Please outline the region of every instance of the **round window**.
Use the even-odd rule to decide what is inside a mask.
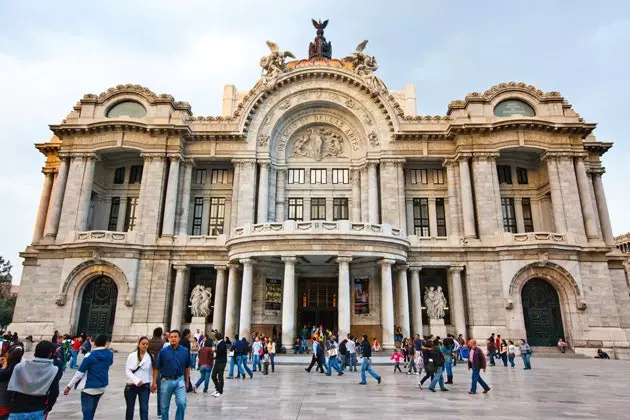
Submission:
[[[121,102],[115,105],[108,110],[107,115],[108,118],[114,118],[123,116],[135,118],[141,118],[146,116],[146,110],[140,103],[132,101],[124,101],[126,102]]]
[[[533,108],[528,104],[520,100],[513,99],[509,99],[501,102],[494,108],[494,115],[498,117],[507,117],[511,116],[518,115],[529,117],[535,116],[535,112]]]

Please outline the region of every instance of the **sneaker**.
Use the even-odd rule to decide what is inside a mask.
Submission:
[[[359,382],[359,385],[367,385],[367,383],[365,382]]]
[[[303,369],[308,373],[310,373],[310,370],[307,368]]]
[[[377,379],[379,385],[380,383],[381,385],[381,377],[380,377]]]
[[[222,393],[217,393],[213,396],[216,398],[220,398],[222,395]]]
[[[428,388],[431,392],[435,392],[437,391],[433,388]]]
[[[253,379],[253,375],[254,377],[253,373],[251,374],[250,375],[250,379]],[[245,380],[245,377],[244,378]]]
[[[408,375],[412,375],[412,373],[410,372],[405,373]]]
[[[476,392],[469,391],[468,394],[476,394]]]
[[[343,376],[344,374],[345,373],[341,372],[336,375],[338,376]]]
[[[211,395],[214,396],[218,393],[215,389],[214,393],[213,391]]]
[[[484,394],[487,393],[492,389],[490,388],[488,388],[483,391]]]
[[[234,377],[233,376],[229,376],[225,379],[234,379]]]
[[[446,392],[450,390],[445,388],[440,391],[445,392]]]

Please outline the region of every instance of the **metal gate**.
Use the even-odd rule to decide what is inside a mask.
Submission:
[[[532,279],[526,283],[522,290],[522,300],[526,332],[528,343],[533,346],[556,346],[559,337],[564,337],[560,303],[558,295],[555,289],[549,282],[541,279]]]
[[[94,336],[101,334],[106,334],[111,341],[115,317],[117,296],[117,287],[114,281],[110,278],[106,276],[100,276],[90,281],[85,288],[82,299],[77,333],[85,332],[87,335]]]

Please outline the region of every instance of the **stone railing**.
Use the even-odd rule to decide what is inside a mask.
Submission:
[[[247,224],[234,230],[232,238],[237,238],[245,236],[284,234],[324,234],[371,235],[391,237],[399,238],[405,240],[406,238],[399,229],[387,224],[353,223],[347,220],[333,221],[294,221],[290,220],[283,222],[273,222],[254,224]]]
[[[567,243],[567,235],[563,234],[548,232],[530,232],[528,233],[521,233],[511,234],[512,241],[518,243],[546,242]]]
[[[95,231],[76,232],[75,238],[75,242],[96,242],[119,243],[123,244],[132,241],[133,232],[119,232],[115,231],[93,230]]]
[[[226,235],[222,234],[217,235],[211,235],[191,236],[185,235],[178,237],[178,241],[181,239],[184,245],[194,246],[213,245],[221,245],[225,244],[226,239]]]

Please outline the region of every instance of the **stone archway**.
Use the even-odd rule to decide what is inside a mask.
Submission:
[[[565,338],[560,301],[558,294],[553,285],[544,279],[535,278],[526,282],[521,291],[521,297],[525,327],[528,343],[533,346],[547,346],[551,347],[555,346],[559,337]]]
[[[77,333],[85,332],[89,336],[95,336],[99,334],[106,334],[111,341],[113,331],[116,312],[116,306],[118,295],[118,288],[114,280],[107,276],[103,275],[92,279],[84,286],[82,294],[77,327]]]

